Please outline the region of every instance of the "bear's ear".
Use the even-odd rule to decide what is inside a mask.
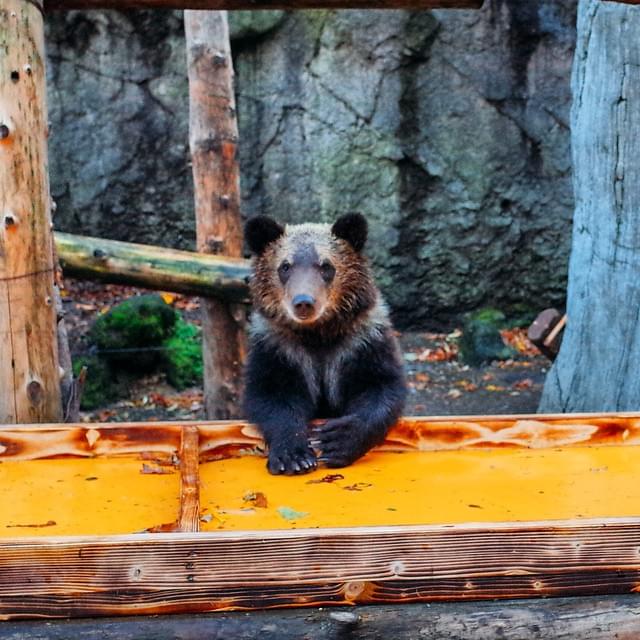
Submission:
[[[263,254],[267,246],[282,236],[284,232],[284,228],[271,218],[259,215],[249,219],[245,226],[244,234],[250,250],[255,254],[259,256]]]
[[[366,219],[360,213],[352,213],[340,217],[333,225],[331,230],[336,237],[347,241],[352,246],[355,251],[360,252],[363,248],[367,239],[368,227]]]

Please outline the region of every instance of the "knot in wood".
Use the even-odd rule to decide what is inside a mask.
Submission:
[[[0,124],[0,140],[5,139],[9,137],[10,133],[9,127],[5,124]]]
[[[207,248],[210,253],[215,254],[219,254],[223,253],[225,245],[224,239],[222,237],[214,236],[207,239]]]
[[[98,248],[93,251],[93,254],[94,258],[104,260],[107,256],[107,255],[105,251],[101,249]]]
[[[345,596],[347,600],[352,600],[356,598],[362,594],[366,587],[366,583],[362,581],[347,582],[344,589]]]
[[[42,402],[44,394],[42,385],[36,380],[32,380],[27,386],[27,395],[31,404],[35,406],[39,405]]]
[[[227,62],[227,56],[219,52],[213,55],[213,61],[216,66],[225,66]]]
[[[7,230],[9,230],[13,228],[17,223],[15,216],[12,214],[7,214],[4,218],[4,225]]]

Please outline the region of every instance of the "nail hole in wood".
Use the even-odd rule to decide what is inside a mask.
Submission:
[[[24,70],[27,75],[30,76],[32,75],[32,68],[29,64],[25,64],[27,65],[24,65]]]
[[[10,132],[8,126],[4,124],[0,124],[0,139],[4,139],[9,137]]]
[[[18,71],[17,70],[13,70],[10,74],[11,80],[15,83],[17,83],[19,81],[20,77],[20,75]]]
[[[11,215],[6,215],[4,219],[5,228],[9,229],[15,225],[15,218]]]

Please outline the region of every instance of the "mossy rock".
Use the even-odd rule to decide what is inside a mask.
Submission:
[[[203,376],[202,341],[200,328],[179,318],[176,324],[172,336],[164,342],[164,367],[168,382],[179,390],[202,384]]]
[[[113,365],[125,370],[136,371],[150,371],[162,361],[162,343],[172,335],[178,315],[159,295],[149,294],[125,300],[97,319],[90,332],[89,338],[97,347],[101,355]]]
[[[232,41],[255,39],[268,33],[277,27],[284,19],[286,15],[285,11],[281,10],[263,10],[257,11],[242,10],[229,12],[229,34]]]
[[[476,366],[496,360],[505,360],[517,356],[516,352],[505,344],[499,330],[505,327],[507,317],[500,311],[495,309],[487,308],[467,315],[464,320],[462,337],[459,342],[460,356],[466,364]]]
[[[78,376],[83,367],[87,367],[87,372],[81,398],[80,407],[83,410],[92,410],[104,406],[117,399],[118,395],[121,390],[115,379],[114,375],[107,362],[102,359],[95,356],[83,356],[73,360],[73,368],[74,376]]]

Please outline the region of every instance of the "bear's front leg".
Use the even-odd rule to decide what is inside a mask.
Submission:
[[[270,473],[291,475],[309,472],[317,467],[316,457],[308,442],[307,426],[313,415],[314,404],[304,379],[304,375],[273,346],[264,341],[256,340],[251,347],[247,363],[244,407],[247,418],[258,426],[263,435],[268,448],[268,458],[267,467]]]
[[[322,426],[315,430],[313,444],[322,451],[319,460],[330,467],[344,467],[354,462],[372,448],[382,442],[390,428],[397,420],[401,414],[406,394],[406,389],[402,367],[391,339],[373,341],[354,354],[352,359],[342,373],[343,383],[341,393],[343,397],[342,408],[345,413],[341,417],[329,420]]]

